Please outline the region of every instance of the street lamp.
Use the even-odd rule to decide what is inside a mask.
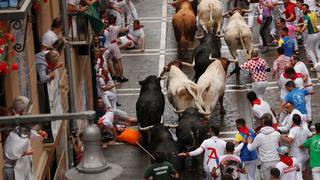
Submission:
[[[107,162],[103,154],[101,146],[101,134],[100,130],[98,126],[93,124],[85,128],[83,132],[84,153],[84,157],[82,161],[78,165],[78,166],[67,171],[65,175],[68,179],[75,180],[88,180],[92,179],[97,180],[109,180],[113,179],[117,177],[122,173],[123,169],[118,165]]]

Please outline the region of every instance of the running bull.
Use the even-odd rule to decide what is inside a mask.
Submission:
[[[226,79],[227,70],[230,63],[231,62],[238,62],[235,60],[229,60],[223,57],[218,59],[214,58],[209,58],[214,61],[209,65],[207,69],[200,77],[197,83],[198,89],[198,97],[196,103],[199,113],[205,115],[207,119],[208,118],[209,118],[212,112],[218,101],[219,99],[220,107],[220,115],[225,114],[225,111],[223,105],[223,97],[225,89]]]
[[[166,71],[167,73],[168,71],[167,88],[167,96],[169,101],[172,105],[174,108],[176,113],[181,113],[186,109],[189,107],[195,107],[194,103],[197,96],[197,87],[195,83],[193,82],[181,71],[182,65],[190,66],[191,64],[183,62],[178,60],[174,60],[165,66],[163,71],[160,76],[162,77]]]
[[[177,137],[177,141],[181,151],[190,151],[195,149],[200,146],[203,141],[207,138],[207,129],[200,119],[200,115],[197,110],[198,109],[194,108],[190,107],[185,110],[179,118],[179,125],[176,130]]]
[[[142,135],[143,141],[144,144],[147,145],[149,141],[148,140],[148,132],[145,132],[149,129],[155,124],[161,122],[161,118],[163,114],[164,110],[165,103],[165,99],[161,89],[160,81],[161,79],[156,76],[152,75],[150,75],[144,80],[138,82],[141,86],[140,93],[139,97],[136,103],[136,110],[139,127],[140,130]]]
[[[160,124],[155,124],[152,128],[151,133],[150,150],[151,154],[155,153],[156,152],[161,152],[165,154],[166,161],[170,162],[173,164],[177,171],[181,172],[183,168],[183,159],[177,156],[178,152],[179,154],[179,149],[177,144],[173,139],[171,134],[167,128],[164,125]]]
[[[188,47],[189,42],[194,40],[194,37],[196,29],[196,19],[194,11],[193,11],[191,3],[187,0],[177,0],[174,2],[168,4],[170,4],[174,7],[176,8],[176,13],[173,17],[172,22],[176,40],[177,42],[178,52],[181,53],[181,49],[182,50],[186,51]]]
[[[192,56],[195,74],[194,77],[194,81],[197,82],[200,76],[205,72],[207,68],[212,62],[213,61],[209,59],[215,58],[219,58],[221,57],[221,53],[220,51],[221,47],[221,43],[220,36],[218,36],[210,32],[211,33],[205,33],[204,37],[199,40],[200,41],[200,45],[193,51],[193,55]]]
[[[224,38],[231,54],[235,59],[237,55],[237,52],[236,54],[237,49],[241,49],[246,50],[247,56],[249,58],[251,57],[251,53],[253,49],[253,38],[252,33],[249,27],[243,17],[244,14],[250,12],[249,10],[248,10],[236,8],[224,14],[224,16],[230,16],[228,25],[226,27],[224,31]]]
[[[199,19],[199,23],[202,28],[205,32],[205,33],[212,32],[216,33],[217,35],[220,34],[221,34],[221,30],[223,23],[223,5],[221,0],[201,0],[201,2],[199,4],[199,10],[198,15]]]

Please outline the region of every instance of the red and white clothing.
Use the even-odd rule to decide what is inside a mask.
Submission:
[[[285,157],[281,157],[281,161],[276,164],[275,168],[277,168],[280,172],[280,180],[297,180],[298,178],[297,172],[299,169],[299,164],[295,158]]]
[[[280,122],[281,126],[277,128],[281,131],[284,132],[288,132],[291,128],[293,126],[293,122],[292,119],[294,114],[298,114],[301,118],[302,120],[302,124],[300,125],[308,127],[307,126],[306,119],[304,115],[298,110],[297,109],[293,109],[291,112],[291,113],[288,114],[284,117],[282,122]]]
[[[285,73],[284,72],[284,68],[286,64],[290,63],[290,60],[287,56],[283,55],[279,55],[275,60],[273,64],[273,72],[277,73],[276,74],[276,79],[279,83],[279,81],[281,74]]]
[[[119,26],[110,25],[109,27],[105,29],[104,34],[105,38],[106,36],[106,41],[104,45],[104,46],[110,50],[110,55],[112,58],[113,59],[120,59],[121,57],[120,50],[117,43],[117,38],[119,33],[121,29],[121,27]]]
[[[128,44],[126,43],[131,42],[131,44],[130,48],[135,47],[137,47],[141,44],[139,44],[141,39],[145,37],[145,36],[144,32],[142,28],[140,28],[136,30],[135,31],[131,25],[129,28],[129,30],[128,35],[120,37],[121,44]]]
[[[288,136],[288,137],[293,139],[293,141],[290,145],[290,156],[295,157],[300,164],[301,166],[302,172],[305,168],[305,165],[307,160],[309,159],[309,155],[308,154],[307,149],[302,149],[298,147],[305,142],[305,140],[312,136],[312,134],[306,126],[293,126],[290,130]],[[299,173],[301,177],[302,177],[302,174]]]
[[[203,167],[205,172],[207,176],[207,178],[211,178],[211,171],[213,167],[218,167],[218,157],[224,155],[226,144],[227,143],[223,140],[215,136],[212,136],[211,138],[204,140],[200,147],[193,151],[189,152],[190,157],[191,156],[195,156],[199,155],[203,152],[204,152],[204,156]]]
[[[251,73],[252,77],[251,75],[252,80],[256,82],[259,81],[266,81],[267,79],[267,75],[266,71],[269,67],[265,60],[261,58],[256,57],[251,59],[245,63],[241,65],[240,66],[241,69],[247,70]]]
[[[261,58],[257,57],[256,57],[254,58],[253,58],[241,65],[240,66],[241,70],[242,69],[248,70],[251,74],[251,77],[254,82],[252,84],[252,91],[254,91],[257,95],[260,98],[264,98],[264,94],[268,84],[267,83],[267,75],[266,71],[269,67],[265,60]]]
[[[302,78],[303,76],[302,74],[298,73],[295,74],[294,78],[290,79],[287,74],[283,73],[280,77],[279,81],[279,85],[281,89],[280,93],[280,97],[283,102],[285,98],[285,97],[288,93],[288,91],[287,91],[285,86],[288,81],[293,81],[295,84],[296,88],[300,88],[300,89],[304,87],[304,83]]]
[[[253,113],[255,120],[255,128],[262,126],[263,122],[262,123],[261,118],[264,114],[268,113],[272,115],[273,119],[273,124],[277,124],[277,121],[272,112],[271,107],[267,102],[260,99],[257,99],[252,102],[252,107]]]

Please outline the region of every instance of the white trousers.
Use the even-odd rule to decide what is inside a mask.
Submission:
[[[244,164],[246,168],[248,176],[248,180],[255,180],[255,175],[257,163],[257,160],[253,160],[249,161],[243,161]]]
[[[264,95],[267,87],[268,86],[268,82],[266,81],[256,81],[258,82],[253,82],[252,84],[252,88],[251,90],[255,92],[258,98],[264,99]]]
[[[255,16],[257,14],[258,10],[259,3],[250,3],[249,9],[252,10],[249,14],[248,17],[248,25],[251,29],[252,28],[254,24]]]
[[[106,91],[99,97],[101,97],[103,101],[106,106],[106,107],[110,107],[114,110],[116,110],[116,105],[117,99],[116,94],[110,91]]]
[[[313,62],[313,66],[314,65],[319,61],[320,57],[320,47],[319,49],[320,43],[320,33],[317,33],[313,34],[308,34],[307,40],[306,43],[306,48],[307,54],[312,62]]]
[[[270,180],[271,178],[270,170],[276,166],[276,164],[280,161],[273,161],[269,162],[261,162],[261,172],[263,176],[263,179],[266,180]]]
[[[320,180],[320,167],[314,167],[316,168],[312,168],[312,174],[313,180]]]

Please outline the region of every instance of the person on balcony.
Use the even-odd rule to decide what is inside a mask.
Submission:
[[[47,48],[52,47],[52,46],[58,39],[58,35],[62,32],[63,26],[63,22],[59,15],[53,21],[51,25],[51,27],[42,37],[42,49],[46,49]]]
[[[131,48],[140,48],[141,52],[144,52],[145,47],[145,43],[144,39],[145,35],[143,29],[143,25],[141,25],[139,20],[134,20],[133,25],[128,27],[128,31],[129,31],[127,35],[119,37],[120,44],[119,47],[120,48],[126,49]]]
[[[123,76],[123,68],[120,51],[119,47],[117,43],[118,34],[121,32],[124,32],[128,29],[124,28],[121,28],[121,26],[117,26],[116,23],[116,17],[114,16],[109,16],[109,26],[105,29],[104,34],[107,40],[106,41],[104,45],[104,46],[110,50],[110,54],[113,65],[117,77],[113,80],[116,80],[120,82],[120,83],[129,81],[128,80],[128,79]]]
[[[10,132],[9,136],[6,138],[3,149],[4,153],[3,154],[4,161],[3,166],[3,178],[6,180],[31,179],[34,179],[32,169],[32,167],[30,166],[32,159],[30,155],[34,154],[31,148],[30,136],[31,132],[29,126],[17,126],[14,130]]]
[[[83,6],[82,6],[80,2],[82,1],[78,0],[68,0],[68,11],[69,13],[72,12],[70,13],[74,12],[81,13],[85,12],[88,8],[88,6],[87,5]],[[90,0],[85,0],[88,1]]]

